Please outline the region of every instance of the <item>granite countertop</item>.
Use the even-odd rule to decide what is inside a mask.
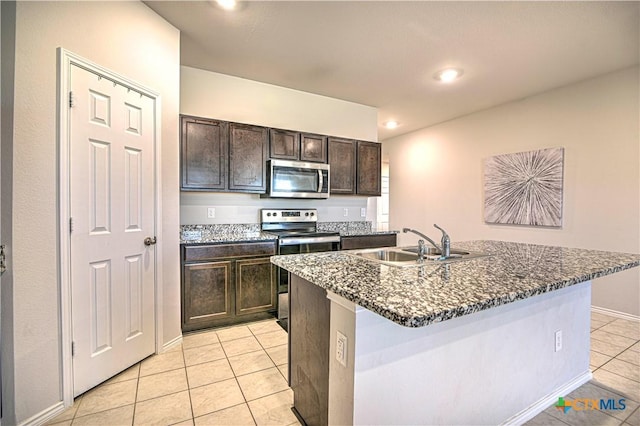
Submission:
[[[182,225],[180,232],[180,244],[190,245],[215,244],[241,242],[268,241],[278,239],[274,235],[262,232],[259,224],[207,224],[203,225]],[[318,230],[328,232],[337,232],[342,236],[359,236],[393,234],[397,234],[399,231],[378,231],[372,230],[371,222],[364,221],[360,222],[318,222]]]
[[[367,230],[369,231],[361,230],[341,230],[339,235],[343,237],[352,236],[360,236],[379,235],[383,235],[398,234],[400,231],[383,231]]]
[[[226,233],[228,234],[221,233],[204,235],[199,238],[193,239],[181,239],[179,243],[189,245],[225,243],[242,242],[269,241],[273,241],[278,240],[276,236],[262,232],[247,232],[245,233]]]
[[[423,266],[396,267],[373,262],[342,252],[331,252],[270,257],[272,262],[294,274],[401,325],[409,327],[420,327],[524,299],[634,267],[640,266],[640,255],[497,241],[471,241],[452,244],[452,249],[461,249],[472,252],[484,252],[489,256],[448,263],[425,261]]]

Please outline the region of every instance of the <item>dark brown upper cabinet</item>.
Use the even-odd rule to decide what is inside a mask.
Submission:
[[[300,133],[292,131],[275,129],[270,129],[270,158],[290,160],[299,160],[300,156]]]
[[[357,194],[361,195],[376,196],[381,196],[381,144],[373,142],[357,141],[357,167],[356,171],[357,175],[356,190]]]
[[[229,183],[228,187],[229,191],[242,192],[262,193],[266,192],[266,162],[268,158],[269,140],[268,128],[237,123],[229,123]]]
[[[301,136],[300,160],[303,161],[312,162],[327,163],[327,141],[328,137],[323,135],[302,133]]]
[[[297,161],[327,163],[327,136],[314,134],[304,133],[286,130],[274,129],[270,129],[270,141],[269,158],[280,159]]]
[[[269,129],[264,127],[189,116],[181,116],[181,189],[187,191],[203,191],[265,193],[267,159],[272,158],[310,162],[326,163],[330,164],[330,194],[377,196],[381,195],[381,145],[377,143],[278,129]]]
[[[328,162],[330,166],[330,194],[356,194],[356,141],[331,137],[328,137]]]
[[[183,190],[225,190],[227,186],[227,158],[228,136],[228,122],[185,116],[181,116],[181,152],[182,180],[181,185]]]

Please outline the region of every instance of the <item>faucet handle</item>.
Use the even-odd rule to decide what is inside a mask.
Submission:
[[[446,258],[450,257],[450,238],[446,231],[440,227],[436,224],[434,224],[434,227],[438,229],[442,232],[441,245],[441,254],[443,258]]]

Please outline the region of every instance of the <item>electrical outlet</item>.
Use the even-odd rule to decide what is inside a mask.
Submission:
[[[555,332],[555,352],[559,352],[562,348],[562,332],[563,331],[559,330]]]
[[[210,220],[211,219],[215,218],[215,208],[213,207],[208,207],[207,212],[207,216]]]
[[[343,216],[346,217],[348,216],[348,208],[344,208],[343,211]]]
[[[342,332],[337,331],[336,352],[336,357],[337,361],[345,367],[347,366],[347,337],[341,333]]]
[[[360,216],[362,217],[366,217],[366,208],[362,207],[364,208],[361,208]]]

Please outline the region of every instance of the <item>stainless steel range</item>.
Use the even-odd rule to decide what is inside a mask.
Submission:
[[[340,236],[338,232],[318,232],[317,227],[317,209],[261,209],[261,228],[263,232],[278,236],[278,254],[282,255],[291,254],[308,253],[339,250],[340,242]],[[278,318],[282,326],[286,329],[289,310],[288,299],[289,275],[286,270],[278,268],[277,274],[278,280]]]

